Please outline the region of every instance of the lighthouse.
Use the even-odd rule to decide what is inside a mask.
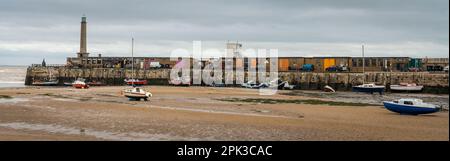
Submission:
[[[78,54],[78,58],[85,58],[89,57],[89,53],[87,51],[87,26],[86,17],[84,14],[81,21],[80,44],[80,48]]]

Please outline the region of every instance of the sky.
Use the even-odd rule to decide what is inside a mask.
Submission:
[[[361,56],[361,45],[365,44],[365,56],[448,57],[449,51],[449,0],[443,0],[307,0],[286,0],[280,1],[270,0],[125,0],[2,0],[0,6],[0,65],[27,65],[40,62],[45,58],[48,64],[64,64],[67,57],[75,57],[79,49],[80,23],[83,14],[87,15],[88,27],[88,50],[94,57],[100,53],[104,56],[131,56],[131,37],[135,37],[135,56],[168,56],[174,49],[185,49],[192,52],[193,41],[202,41],[202,48],[205,50],[214,48],[224,50],[226,41],[243,43],[243,49],[278,49],[280,56]]]

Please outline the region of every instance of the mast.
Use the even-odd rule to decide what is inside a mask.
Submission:
[[[365,56],[364,49],[364,45],[362,45],[362,50],[363,64],[362,73],[363,71],[363,85],[365,82]]]
[[[132,57],[132,74],[131,76],[132,80],[131,78],[132,84],[133,86],[134,84],[134,38],[132,38],[132,51],[131,49]]]

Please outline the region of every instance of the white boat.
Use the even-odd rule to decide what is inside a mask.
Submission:
[[[275,88],[276,86],[276,88],[281,90],[284,89],[290,89],[290,90],[294,89],[295,86],[293,85],[291,85],[287,82],[289,81],[282,81],[281,79],[277,78],[273,80],[268,83],[265,83],[271,88]]]
[[[423,87],[424,86],[420,86],[414,83],[400,83],[400,85],[390,85],[391,92],[392,91],[408,91],[412,92],[417,91],[422,91]]]
[[[256,82],[249,80],[251,81],[249,81],[246,83],[241,84],[241,87],[248,88],[257,89],[262,88],[266,88],[270,86],[266,83],[262,83],[258,84]]]
[[[326,85],[323,90],[326,92],[331,92],[332,93],[336,92],[333,88],[327,85]]]
[[[283,85],[284,83],[283,88],[283,89],[287,89],[291,90],[295,88],[295,85],[291,85],[286,81],[282,82]]]
[[[144,99],[146,102],[148,99],[148,98],[152,97],[152,94],[141,88],[137,87],[130,89],[126,89],[122,91],[123,95],[131,100],[135,100],[140,101],[142,99]]]
[[[73,82],[72,85],[74,88],[85,89],[89,88],[89,84],[88,86],[85,82],[85,79],[81,78],[79,78]]]
[[[126,89],[122,90],[122,94],[131,100],[141,101],[139,100],[143,99],[147,102],[148,98],[152,97],[152,94],[144,89],[137,87],[136,88],[134,82],[132,82],[133,88],[129,89]],[[133,79],[134,73],[134,38],[132,38],[132,52],[131,50],[132,56],[132,72],[133,74],[130,76],[133,77],[129,80],[134,80],[136,79]],[[141,84],[144,85],[148,82],[145,80],[145,84]]]
[[[432,104],[425,103],[420,99],[413,99],[410,98],[406,99],[400,99],[396,101],[384,101],[383,103],[386,109],[395,112],[402,114],[409,114],[413,115],[424,114],[432,113],[436,112],[440,110],[440,107],[437,106]]]

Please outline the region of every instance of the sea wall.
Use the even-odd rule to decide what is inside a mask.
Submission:
[[[352,86],[363,83],[364,78],[365,76],[365,82],[373,82],[377,84],[382,84],[388,86],[392,84],[407,83],[416,83],[425,86],[424,92],[429,93],[448,93],[449,81],[448,73],[409,72],[369,72],[364,74],[362,73],[329,73],[283,72],[279,72],[278,74],[281,79],[287,81],[291,84],[296,85],[296,88],[301,89],[322,89],[324,85],[328,85],[338,90],[350,90]],[[59,80],[59,85],[63,85],[66,82],[71,82],[77,78],[84,78],[88,81],[96,81],[101,82],[107,85],[124,85],[124,78],[130,78],[132,74],[131,69],[102,68],[82,69],[62,67],[29,67],[27,70],[25,85],[32,85],[33,81],[40,80],[45,80],[51,77],[53,77]],[[148,70],[135,70],[134,78],[149,80],[149,84],[156,85],[169,85],[170,69],[152,69]]]

